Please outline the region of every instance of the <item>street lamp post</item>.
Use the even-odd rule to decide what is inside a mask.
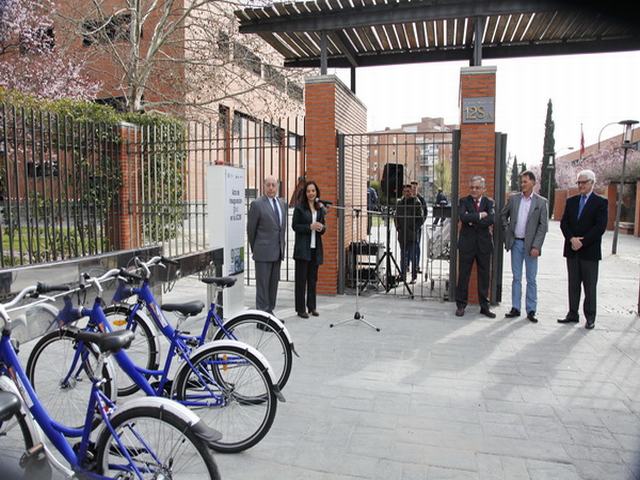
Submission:
[[[632,142],[633,126],[639,122],[635,120],[624,120],[617,123],[624,126],[624,131],[622,147],[624,149],[621,179],[618,190],[616,214],[612,246],[612,254],[617,254],[617,245],[620,219],[621,215],[622,200],[625,176],[627,153],[630,148],[634,148]]]

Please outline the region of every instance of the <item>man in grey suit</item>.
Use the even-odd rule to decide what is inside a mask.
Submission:
[[[285,243],[285,235],[287,220],[287,207],[285,202],[277,197],[278,181],[274,176],[267,176],[264,181],[264,195],[252,202],[248,213],[247,228],[247,233],[255,264],[256,286],[256,309],[268,312],[272,314],[276,303],[278,284],[280,277],[280,265],[284,257]]]
[[[547,199],[533,192],[536,182],[535,175],[530,171],[525,171],[520,174],[521,192],[511,195],[501,214],[506,250],[511,252],[511,265],[513,277],[512,284],[512,309],[504,316],[511,318],[520,316],[520,312],[522,292],[522,276],[523,262],[526,268],[526,295],[525,306],[528,320],[534,323],[538,321],[535,315],[537,306],[537,288],[536,279],[538,264],[538,259],[548,228],[548,214]]]

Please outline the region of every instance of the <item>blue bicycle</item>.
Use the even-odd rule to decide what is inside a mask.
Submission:
[[[139,366],[122,350],[112,356],[120,368],[146,396],[171,398],[196,411],[207,424],[222,433],[222,438],[211,443],[211,447],[218,451],[232,453],[242,451],[255,445],[267,434],[275,418],[278,392],[272,383],[269,364],[260,353],[248,345],[230,340],[211,342],[199,347],[190,335],[172,327],[161,314],[149,291],[143,289],[138,293],[152,306],[151,313],[165,337],[171,341],[163,367],[156,369],[150,369]],[[65,297],[65,305],[57,317],[62,328],[44,335],[33,348],[27,363],[27,375],[37,391],[48,391],[46,404],[54,418],[67,426],[77,422],[78,412],[88,396],[85,369],[95,369],[95,352],[78,336],[82,331],[97,332],[110,331],[111,327],[102,309],[101,283],[118,277],[132,281],[141,281],[140,275],[121,269],[114,269],[99,278],[85,277],[85,284],[94,286],[98,293],[91,308],[75,307],[70,297]],[[105,397],[114,400],[117,390],[115,377],[109,368],[103,368],[101,391]],[[86,324],[81,329],[67,326],[86,318]]]
[[[150,268],[155,266],[178,265],[175,261],[157,255],[145,263],[135,257],[136,269],[144,281],[133,280],[133,287],[130,279],[121,277],[110,307],[104,308],[105,315],[114,329],[125,328],[136,332],[136,339],[127,354],[135,359],[136,365],[143,365],[151,371],[160,367],[161,346],[156,331],[164,331],[160,315],[154,312],[156,302],[149,283],[151,273]],[[217,305],[211,302],[200,334],[191,336],[190,343],[194,346],[200,346],[211,340],[239,340],[257,349],[268,361],[273,373],[274,384],[281,392],[288,380],[292,369],[293,353],[297,355],[290,334],[282,322],[274,316],[260,310],[246,310],[224,322],[217,312]],[[172,312],[177,315],[177,328],[180,328],[184,321],[201,313],[205,304],[199,300],[183,303],[165,303],[159,307],[164,311]],[[236,283],[236,278],[226,277],[202,278],[202,282],[215,286],[213,298],[217,296],[218,290],[231,287]],[[123,396],[134,394],[139,387],[125,378],[118,382],[118,395]],[[125,303],[132,298],[136,298],[134,303]]]
[[[84,411],[84,421],[77,429],[62,425],[51,418],[31,384],[17,357],[16,344],[11,338],[12,322],[9,314],[24,298],[38,298],[30,306],[40,302],[46,293],[67,288],[39,285],[23,289],[11,302],[0,304],[0,391],[4,392],[0,398],[3,413],[0,417],[0,455],[5,463],[13,453],[16,457],[26,479],[47,478],[51,472],[42,466],[49,463],[69,477],[104,479],[153,479],[166,478],[190,480],[209,479],[219,480],[219,475],[208,445],[221,436],[183,406],[165,398],[146,398],[136,399],[117,406],[101,389],[104,380],[100,373],[110,356],[118,355],[131,344],[134,336],[132,332],[123,331],[108,333],[76,331],[77,342],[92,346],[92,352],[97,355],[95,368],[85,363],[83,370],[91,385]],[[40,437],[43,432],[68,465],[64,465]],[[4,471],[1,478],[17,475],[16,471]],[[101,428],[94,433],[94,428],[98,422]],[[73,438],[78,439],[76,443],[69,442]]]

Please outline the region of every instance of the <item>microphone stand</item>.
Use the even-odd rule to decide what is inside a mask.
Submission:
[[[367,321],[364,316],[359,310],[359,271],[357,263],[358,254],[356,253],[354,248],[354,265],[356,273],[355,292],[356,290],[356,310],[353,317],[336,323],[332,323],[328,326],[331,328],[354,321],[358,321],[363,323],[380,333],[380,328]],[[360,252],[361,254],[362,242],[360,235],[360,224],[359,217],[361,210],[360,208],[352,207],[355,214],[358,243]],[[347,207],[333,206],[333,208],[346,210]]]

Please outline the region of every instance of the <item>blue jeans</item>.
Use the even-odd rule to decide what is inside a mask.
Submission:
[[[521,311],[522,283],[523,262],[526,269],[526,297],[525,304],[527,313],[536,311],[537,303],[537,287],[536,278],[538,266],[538,258],[530,256],[524,249],[524,240],[519,240],[515,239],[511,251],[511,264],[513,277],[512,284],[512,307]]]

